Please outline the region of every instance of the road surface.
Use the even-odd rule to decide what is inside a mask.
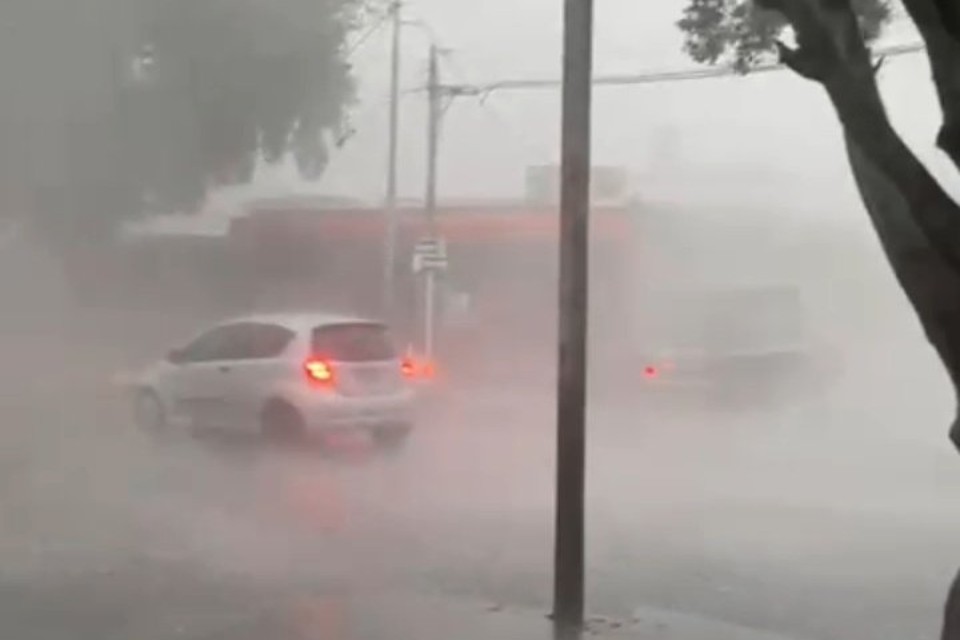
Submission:
[[[134,431],[102,372],[77,356],[57,371],[23,376],[8,368],[0,435],[0,637],[36,640],[162,638],[288,639],[397,640],[389,630],[352,632],[348,619],[390,598],[442,598],[485,606],[545,611],[549,607],[553,454],[550,400],[542,395],[501,389],[463,390],[439,406],[401,456],[372,455],[361,446],[345,446],[332,455],[270,450],[250,441],[215,439],[158,443]],[[596,405],[591,409],[589,468],[589,610],[621,622],[665,610],[799,640],[893,640],[936,638],[942,599],[960,560],[959,462],[947,448],[944,434],[950,406],[930,355],[918,350],[909,360],[870,348],[826,396],[750,412],[710,413],[678,406],[653,409],[636,398]]]
[[[156,442],[134,431],[110,381],[117,369],[165,344],[137,339],[136,322],[117,323],[98,340],[77,333],[78,317],[48,313],[44,332],[28,316],[16,324],[8,315],[0,333],[0,425],[0,638],[40,640],[269,639],[407,640],[385,631],[350,632],[348,621],[386,601],[440,597],[471,606],[543,611],[549,608],[553,469],[552,411],[549,395],[509,384],[458,390],[438,406],[402,455],[383,458],[349,446],[332,456],[269,450],[249,441]],[[802,640],[918,640],[936,637],[942,600],[960,560],[960,461],[947,445],[946,430],[953,408],[947,384],[913,327],[844,336],[843,373],[824,394],[742,412],[713,412],[600,393],[590,411],[588,576],[589,610],[620,622],[668,612]]]

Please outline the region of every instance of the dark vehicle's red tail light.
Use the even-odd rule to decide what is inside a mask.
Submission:
[[[436,375],[436,368],[433,362],[429,361],[422,362],[420,369],[420,376],[424,379],[433,379]]]
[[[436,369],[434,364],[428,360],[419,360],[408,354],[401,362],[401,369],[404,376],[408,379],[412,380],[416,379],[425,380],[433,379],[436,374]]]
[[[660,369],[653,365],[649,365],[644,368],[643,374],[645,378],[650,379],[657,379],[660,375]]]

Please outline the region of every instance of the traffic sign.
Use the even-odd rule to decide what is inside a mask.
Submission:
[[[447,269],[448,265],[448,258],[445,240],[438,238],[424,238],[419,241],[415,247],[413,258],[413,272],[420,273],[424,271],[442,271]]]

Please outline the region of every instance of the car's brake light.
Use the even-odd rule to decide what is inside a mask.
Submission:
[[[435,365],[430,360],[419,360],[411,355],[407,355],[401,362],[401,369],[404,376],[409,379],[429,380],[435,377],[436,373]]]
[[[332,365],[327,361],[320,359],[310,359],[303,365],[310,382],[324,386],[332,386],[335,381],[334,371]]]
[[[644,376],[648,379],[655,379],[659,377],[660,371],[657,367],[652,365],[647,365],[644,370]]]
[[[423,378],[428,379],[433,379],[436,375],[436,368],[433,362],[428,361],[424,362],[421,368],[421,374]]]

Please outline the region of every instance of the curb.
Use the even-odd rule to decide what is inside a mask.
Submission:
[[[337,611],[338,627],[349,631],[342,640],[452,640],[488,640],[501,638],[513,640],[554,640],[554,630],[550,617],[542,612],[444,598],[398,597],[362,597],[354,601],[346,593],[331,603]],[[803,640],[732,624],[701,616],[647,607],[638,610],[631,620],[624,621],[595,617],[589,619],[583,634],[583,639],[594,638],[619,640]]]

